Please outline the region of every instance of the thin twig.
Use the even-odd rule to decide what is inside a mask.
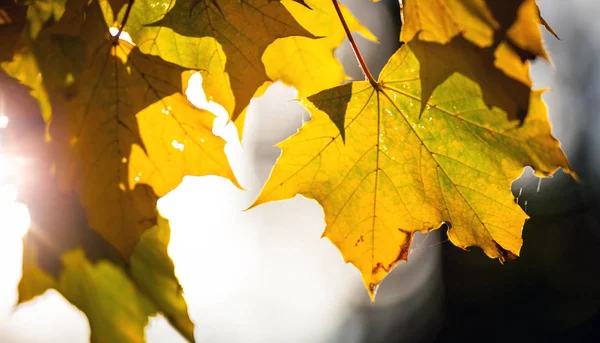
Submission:
[[[337,0],[332,0],[338,16],[353,50],[359,64],[365,77],[371,84],[375,89],[380,90],[381,88],[370,72],[355,41],[345,20],[340,8]]]
[[[118,42],[120,36],[126,24],[130,13],[133,6],[135,0],[128,0],[126,11],[125,13],[120,27],[119,30],[115,36],[115,42]]]

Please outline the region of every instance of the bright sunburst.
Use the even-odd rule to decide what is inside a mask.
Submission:
[[[3,131],[9,126],[9,117],[4,112],[4,104],[3,99],[0,99],[0,234],[8,240],[8,236],[21,238],[26,232],[30,224],[30,219],[28,209],[22,204],[16,203],[18,191],[15,181],[18,175],[18,171],[14,159],[6,155],[3,145]],[[10,244],[16,249],[20,249],[20,244]]]

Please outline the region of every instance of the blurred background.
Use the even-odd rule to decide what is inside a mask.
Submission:
[[[479,249],[461,250],[449,243],[443,231],[416,237],[408,263],[401,263],[380,286],[376,303],[371,305],[357,269],[345,264],[338,250],[326,239],[319,239],[324,228],[323,211],[316,202],[299,196],[289,201],[270,203],[245,212],[260,190],[280,152],[274,145],[296,131],[309,116],[296,101],[295,90],[278,83],[271,86],[263,97],[253,100],[248,113],[242,148],[235,138],[235,130],[221,114],[214,131],[228,140],[226,151],[238,178],[247,191],[238,190],[230,182],[215,177],[189,178],[159,202],[159,211],[172,221],[172,241],[169,249],[188,302],[191,317],[197,325],[197,342],[266,342],[370,342],[537,341],[600,341],[600,135],[595,131],[600,130],[600,70],[597,62],[600,58],[600,0],[538,0],[542,14],[560,36],[560,41],[543,32],[554,63],[534,62],[533,75],[537,88],[550,87],[544,98],[548,104],[554,134],[560,141],[582,182],[578,184],[559,171],[553,179],[537,180],[528,169],[513,185],[513,191],[530,217],[523,230],[524,245],[519,259],[504,265],[486,257]],[[27,208],[15,202],[18,185],[13,181],[20,172],[18,156],[0,155],[0,327],[0,343],[88,342],[89,326],[84,316],[53,290],[16,309],[16,287],[20,278],[22,238],[28,226]],[[372,71],[375,75],[399,46],[398,38],[400,26],[398,0],[386,0],[376,3],[354,0],[342,2],[381,40],[378,45],[356,37]],[[160,316],[152,319],[146,333],[149,343],[185,341]],[[357,80],[363,78],[347,43],[336,51],[348,74]],[[188,93],[198,106],[209,108],[219,115],[219,106],[204,99],[199,76],[190,85]],[[10,125],[10,114],[0,110],[0,132]],[[212,282],[202,278],[210,274]]]

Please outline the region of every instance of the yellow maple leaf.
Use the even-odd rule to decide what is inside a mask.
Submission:
[[[137,48],[122,40],[116,41],[109,33],[97,3],[88,6],[84,1],[85,19],[79,31],[86,37],[84,70],[67,92],[62,115],[55,114],[50,129],[52,137],[61,143],[63,151],[57,158],[56,171],[63,192],[75,188],[87,213],[90,227],[97,231],[127,258],[143,232],[156,223],[156,199],[176,187],[185,175],[219,175],[236,182],[223,149],[226,141],[212,134],[213,114],[194,107],[184,94],[191,72],[157,57],[143,54]]]
[[[492,48],[496,50],[496,67],[525,84],[531,87],[531,81],[528,72],[528,67],[524,60],[532,59],[538,56],[548,59],[548,55],[543,45],[540,26],[543,21],[540,16],[539,10],[534,0],[515,0],[499,1],[477,0],[402,0],[402,14],[403,24],[400,39],[404,42],[408,42],[414,39],[445,44],[455,37],[461,35],[469,41],[482,48]]]
[[[402,0],[403,25],[401,35],[401,40],[407,42],[417,37],[421,40],[444,44],[448,42],[454,37],[461,34],[468,40],[482,48],[491,46],[499,37],[508,39],[513,44],[536,56],[548,57],[543,46],[539,26],[541,22],[538,9],[534,0],[511,0],[499,2],[480,0],[433,0],[429,1],[417,0]]]
[[[208,99],[215,101],[224,107],[228,114],[232,115],[236,102],[231,89],[229,73],[225,71],[227,62],[227,57],[218,41],[212,37],[190,37],[181,35],[166,27],[149,25],[162,19],[174,5],[173,1],[136,0],[133,5],[125,29],[141,52],[161,57],[164,60],[187,68],[196,70],[201,73],[203,81],[202,86]]]
[[[518,255],[522,244],[521,231],[527,216],[514,201],[509,187],[527,165],[532,166],[538,175],[547,176],[560,167],[570,173],[569,163],[551,133],[540,91],[532,92],[527,116],[523,122],[510,116],[504,108],[515,108],[508,97],[496,97],[497,85],[491,82],[502,76],[515,84],[519,82],[504,75],[490,77],[480,50],[464,49],[470,44],[459,37],[445,45],[414,41],[399,49],[384,68],[375,87],[369,81],[355,82],[318,93],[304,101],[313,117],[297,134],[280,144],[283,151],[255,204],[290,198],[298,194],[317,200],[324,209],[327,226],[324,233],[340,250],[345,260],[358,268],[368,291],[373,298],[377,286],[398,261],[406,258],[412,234],[416,231],[428,232],[446,224],[450,240],[459,247],[480,246],[488,256],[505,261]]]
[[[279,39],[272,43],[265,51],[262,58],[268,76],[273,80],[280,80],[287,84],[295,87],[298,91],[299,97],[303,97],[314,94],[322,90],[336,86],[348,79],[341,64],[334,56],[334,50],[339,47],[346,37],[343,27],[339,21],[333,3],[329,0],[309,0],[305,2],[311,9],[291,0],[285,0],[281,2],[300,24],[319,39],[295,36]],[[341,10],[348,24],[350,31],[359,33],[366,38],[372,41],[377,41],[376,37],[356,19],[345,6],[340,5]]]
[[[133,251],[130,260],[126,263],[117,249],[102,238],[100,234],[89,227],[87,217],[76,193],[66,193],[59,191],[51,166],[57,154],[58,141],[45,142],[46,125],[36,102],[29,94],[29,89],[10,78],[0,70],[0,88],[3,94],[11,99],[6,108],[11,115],[10,128],[6,137],[3,133],[3,143],[8,143],[17,155],[29,157],[26,171],[21,179],[20,200],[27,204],[31,217],[31,225],[23,239],[23,252],[22,275],[18,288],[19,292],[18,305],[28,301],[52,288],[56,289],[70,302],[86,313],[92,329],[91,341],[129,342],[143,342],[144,332],[149,317],[159,310],[188,341],[193,342],[193,324],[190,320],[181,287],[174,273],[174,267],[167,252],[170,235],[170,230],[167,220],[158,216],[156,225],[143,233]]]
[[[200,1],[180,0],[169,10],[163,18],[151,25],[166,27],[183,36],[192,37],[212,37],[221,45],[226,57],[225,70],[229,75],[232,90],[235,97],[235,106],[230,119],[235,120],[248,104],[255,92],[264,82],[269,81],[261,57],[267,46],[277,39],[289,36],[299,36],[314,37],[296,22],[279,0],[247,0],[243,1],[233,0],[206,0]]]

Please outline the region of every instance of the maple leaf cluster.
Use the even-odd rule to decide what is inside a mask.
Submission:
[[[350,82],[333,52],[353,31],[372,41],[378,39],[343,6],[330,0],[40,0],[32,2],[0,1],[0,84],[11,118],[10,136],[21,155],[35,157],[22,199],[30,209],[33,224],[24,239],[23,274],[19,287],[19,304],[54,288],[89,317],[93,342],[143,342],[148,316],[161,312],[184,337],[194,342],[194,328],[167,250],[170,234],[169,223],[156,212],[157,200],[179,185],[184,176],[218,175],[238,185],[224,152],[225,141],[211,132],[215,115],[191,104],[184,93],[192,73],[201,73],[205,94],[223,106],[241,133],[247,105],[276,80],[295,87],[312,117],[296,134],[279,144],[283,151],[254,206],[300,195],[317,200],[324,210],[327,227],[324,234],[359,271],[373,300],[378,285],[399,261],[406,260],[413,234],[447,227],[450,240],[458,247],[478,246],[489,256],[504,262],[518,256],[522,244],[521,231],[527,216],[514,201],[509,185],[530,165],[538,176],[550,176],[559,168],[574,175],[557,140],[552,137],[541,90],[533,90],[529,72],[530,59],[549,58],[541,38],[541,26],[548,28],[534,0],[402,0],[402,47],[394,54],[375,81],[354,46],[367,80]],[[127,33],[133,42],[121,39]]]

